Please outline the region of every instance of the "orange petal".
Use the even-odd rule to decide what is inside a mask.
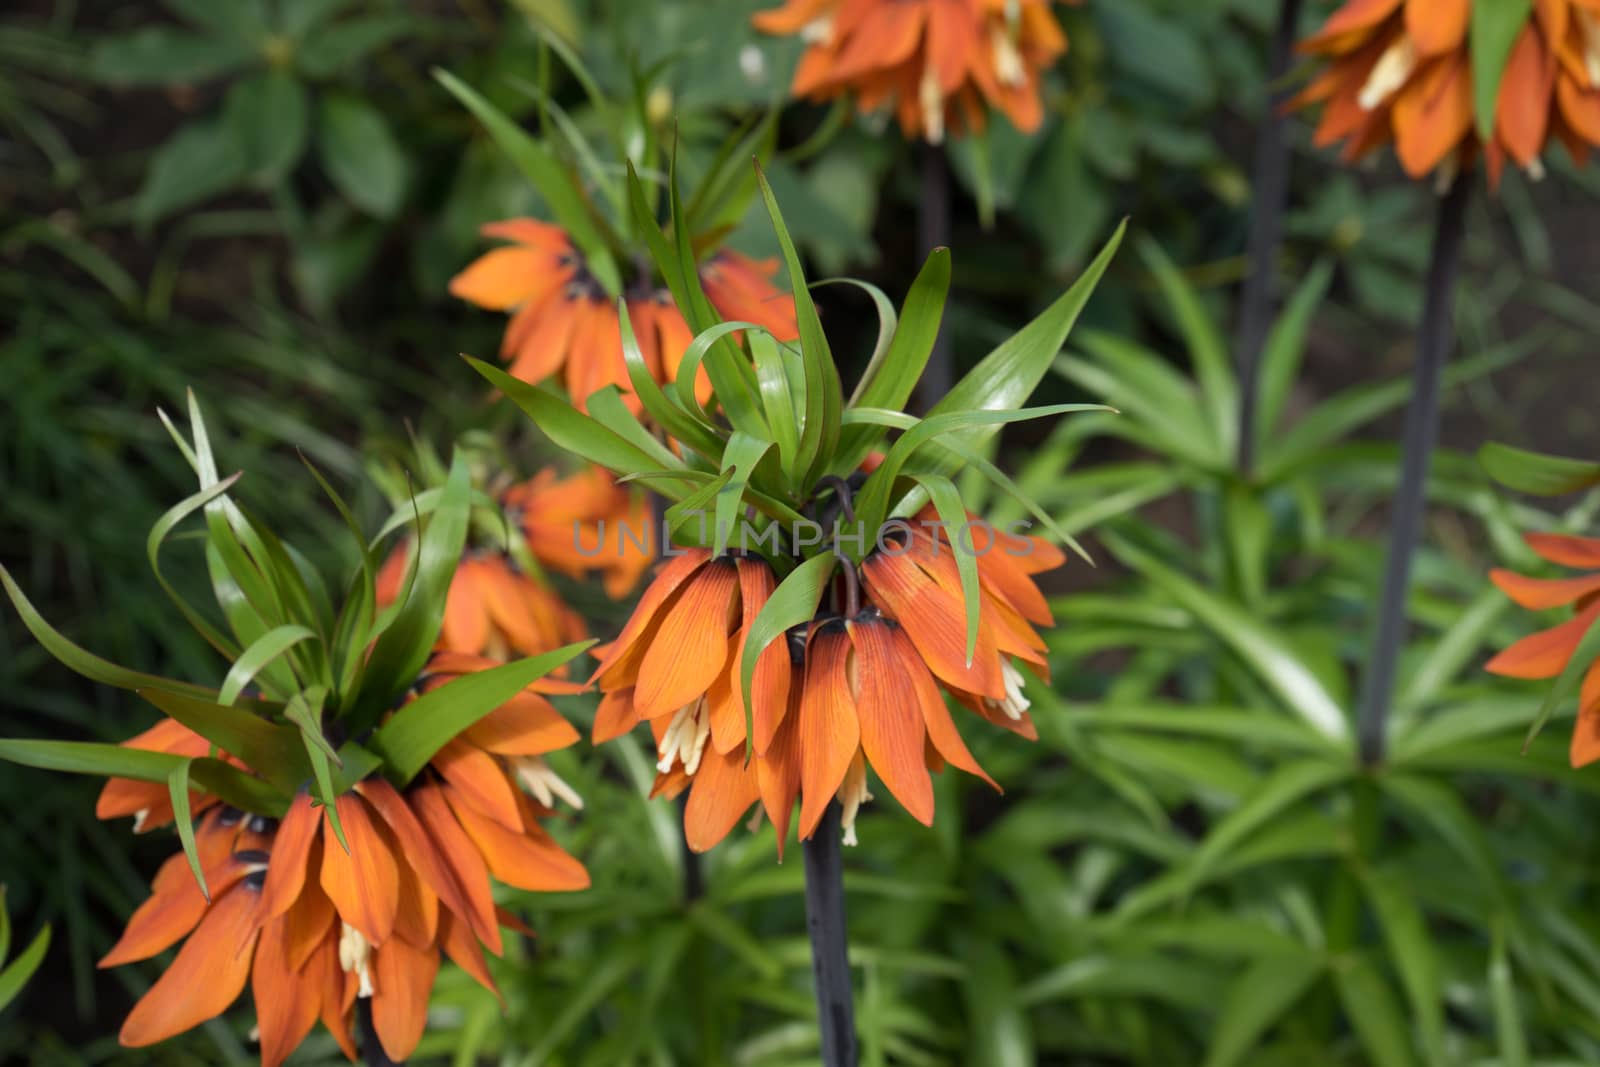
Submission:
[[[414,1051],[425,1029],[429,997],[439,966],[439,954],[436,948],[416,948],[399,938],[381,945],[375,952],[374,991],[372,998],[372,1020],[381,1045],[392,1060],[403,1063]]]
[[[1523,638],[1491,659],[1484,668],[1492,673],[1522,679],[1540,679],[1556,677],[1563,671],[1585,635],[1600,613],[1600,602],[1565,623]]]
[[[135,1005],[120,1030],[119,1041],[125,1047],[146,1047],[189,1029],[221,1013],[239,996],[250,974],[253,952],[261,923],[260,892],[242,883],[221,894],[161,977]]]
[[[539,755],[568,747],[580,740],[577,730],[567,722],[547,699],[532,692],[522,692],[467,729],[461,736],[469,744],[492,753],[503,755]]]
[[[1436,56],[1461,48],[1465,41],[1471,10],[1471,0],[1406,0],[1405,9],[1406,31],[1416,45],[1419,55]]]
[[[848,672],[852,644],[842,625],[827,624],[813,636],[808,652],[804,686],[800,704],[799,745],[801,784],[801,818],[799,830],[802,841],[810,837],[840,785],[860,742],[860,732]]]
[[[1534,610],[1542,610],[1573,603],[1583,597],[1600,590],[1600,574],[1564,579],[1551,580],[1530,578],[1502,569],[1493,569],[1489,575],[1494,584],[1520,606]]]
[[[888,788],[913,817],[925,825],[931,825],[934,812],[934,792],[924,759],[925,727],[919,708],[907,698],[911,685],[909,671],[925,669],[913,652],[910,661],[902,665],[886,621],[869,617],[847,624],[854,648],[858,689],[856,705],[861,747],[870,765]]]
[[[1548,561],[1563,566],[1587,569],[1600,569],[1600,539],[1559,534],[1539,533],[1525,534],[1524,540],[1534,552]]]
[[[293,970],[301,969],[320,943],[326,938],[330,929],[337,931],[338,926],[333,905],[317,882],[308,882],[294,904],[282,915],[281,934],[283,941],[283,953]],[[320,856],[318,851],[313,862],[320,862]],[[319,841],[316,847],[319,851],[322,845]]]
[[[673,712],[704,695],[727,663],[730,615],[738,580],[737,569],[730,560],[714,560],[706,563],[667,610],[657,633],[644,653],[633,698],[641,715],[648,719]]]
[[[1406,172],[1413,178],[1422,178],[1443,162],[1450,153],[1458,148],[1471,129],[1473,116],[1471,75],[1464,54],[1456,53],[1431,63],[1431,67],[1399,91],[1394,100],[1393,117],[1397,154]]]
[[[878,553],[869,558],[861,567],[870,595],[903,628],[933,673],[950,685],[997,699],[1004,698],[1004,683],[992,637],[981,627],[975,656],[970,667],[966,662],[966,615],[959,599],[928,576],[911,558]]]
[[[480,654],[489,643],[489,621],[480,586],[480,571],[484,565],[481,561],[471,558],[462,560],[453,576],[447,595],[441,630],[441,644],[454,651]]]
[[[1342,37],[1376,27],[1400,7],[1402,0],[1350,0],[1332,14],[1315,35],[1300,44],[1300,51],[1319,51]]]
[[[752,681],[752,707],[753,745],[758,756],[765,753],[777,728],[786,713],[793,666],[786,637],[781,636],[761,651]],[[776,586],[776,578],[768,565],[761,561],[740,560],[738,564],[741,595],[742,629],[737,654],[734,658],[734,691],[742,709],[742,666],[745,647],[742,635],[748,632]]]
[[[284,915],[267,922],[255,955],[251,981],[256,1013],[262,1067],[278,1067],[302,1042],[314,1026],[320,1010],[323,990],[314,982],[302,977],[285,954]]]
[[[541,288],[541,280],[549,275],[552,263],[547,254],[520,247],[504,247],[490,250],[449,281],[449,292],[456,297],[490,310],[507,310],[527,300]]]
[[[597,745],[619,737],[629,732],[643,720],[633,700],[633,689],[630,687],[603,694],[594,721],[592,733],[592,742]]]
[[[466,922],[446,912],[440,915],[439,926],[439,944],[446,955],[482,986],[495,994],[504,1008],[504,1000],[492,978],[479,942]]]
[[[705,753],[694,776],[684,814],[684,826],[687,844],[694,852],[705,852],[723,839],[757,799],[759,794],[754,768],[744,766],[744,752],[741,748],[724,753],[713,750]]]
[[[1600,760],[1600,660],[1596,660],[1586,673],[1581,687],[1578,716],[1570,744],[1570,763],[1575,768]]]
[[[764,808],[775,829],[778,856],[781,860],[796,799],[800,791],[801,767],[798,750],[800,713],[797,706],[791,709],[774,733],[766,755],[756,760],[757,783]],[[794,686],[790,700],[798,705],[802,686]]]
[[[358,930],[374,945],[382,945],[392,934],[399,902],[399,884],[396,860],[371,814],[367,803],[357,795],[347,793],[335,799],[336,808],[349,848],[348,852],[340,844],[329,821],[325,825],[320,884],[344,921]]]
[[[1523,28],[1513,47],[1500,87],[1496,110],[1496,125],[1499,142],[1519,165],[1528,166],[1540,155],[1547,139],[1557,67],[1554,57],[1546,47],[1538,30],[1531,24]]]
[[[433,945],[438,931],[439,899],[409,862],[397,862],[399,881],[399,903],[396,914],[395,935],[416,947],[423,948]]]
[[[1000,788],[975,760],[960,734],[934,679],[924,666],[911,665],[906,668],[907,677],[927,728],[929,740],[939,755],[949,764],[983,779],[1000,792]],[[904,663],[916,655],[916,650],[903,630],[895,630],[892,635],[897,654]]]
[[[456,738],[442,746],[432,759],[431,766],[441,774],[454,793],[473,805],[478,812],[499,822],[512,832],[521,831],[522,825],[517,800],[517,791],[498,762],[494,758]]]
[[[726,663],[728,668],[717,676],[706,696],[711,732],[711,746],[715,751],[725,753],[743,745],[747,739],[740,678],[735,669],[738,662],[742,643],[741,633],[730,635]]]
[[[709,550],[691,549],[669,559],[646,590],[618,638],[610,646],[591,677],[591,682],[601,679],[631,653],[639,639],[655,620],[656,615],[681,585],[699,570],[710,558]]]
[[[186,857],[181,853],[166,860],[157,876],[155,890],[132,914],[120,939],[96,966],[106,968],[153,957],[176,943],[195,928],[205,914],[208,906],[188,865]],[[208,887],[214,899],[239,881],[249,869],[246,864],[229,859],[206,870]]]
[[[322,991],[320,1019],[351,1063],[357,1062],[357,1052],[350,1027],[350,1023],[355,996],[354,975],[345,973],[341,968],[338,949],[340,932],[335,926],[317,948],[302,970],[303,980]]]
[[[432,782],[412,786],[409,795],[419,821],[436,849],[438,859],[418,859],[423,853],[408,850],[409,857],[427,875],[432,871],[430,882],[452,911],[468,920],[475,934],[498,956],[502,949],[488,869],[478,848],[462,828],[445,798],[443,787]],[[460,890],[460,899],[454,902],[443,888],[447,881],[445,874],[449,874]],[[404,833],[397,831],[404,843]]]
[[[531,303],[518,312],[504,341],[502,354],[509,362],[508,372],[520,380],[533,384],[543,382],[565,367],[570,353],[572,337],[577,320],[573,305],[557,291],[543,301]]]
[[[572,891],[587,888],[590,883],[588,874],[581,863],[564,851],[530,818],[521,832],[510,831],[499,823],[480,814],[451,788],[446,786],[445,795],[461,826],[477,847],[494,878],[514,887],[535,891]]]
[[[308,793],[299,793],[280,824],[274,839],[263,892],[264,914],[270,918],[283,914],[298,898],[306,879],[312,846],[318,838],[322,817],[315,809]]]

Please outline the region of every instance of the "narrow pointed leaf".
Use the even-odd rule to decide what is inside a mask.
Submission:
[[[819,555],[802,563],[783,579],[752,622],[745,640],[740,682],[746,721],[747,752],[750,738],[755,737],[751,719],[753,704],[752,685],[760,654],[775,640],[784,640],[786,632],[791,628],[810,621],[814,617],[832,576],[837,557],[830,555]]]
[[[217,698],[219,704],[232,705],[243,690],[266,666],[297,643],[318,636],[308,628],[293,623],[271,630],[256,641],[240,655],[228,672]]]
[[[171,771],[166,781],[174,814],[174,821],[187,862],[203,897],[209,902],[210,895],[202,868],[196,842],[189,798],[189,777],[192,759],[182,759]]]

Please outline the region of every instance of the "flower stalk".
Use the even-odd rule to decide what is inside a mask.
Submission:
[[[857,1060],[851,981],[847,950],[847,932],[841,856],[841,809],[837,800],[830,802],[815,834],[803,842],[807,926],[811,947],[821,1041],[821,1057],[824,1067],[855,1067]]]
[[[1370,767],[1384,757],[1386,725],[1391,705],[1399,651],[1404,641],[1411,566],[1418,542],[1426,499],[1426,479],[1437,435],[1442,371],[1453,342],[1453,295],[1458,276],[1470,182],[1459,177],[1440,200],[1418,341],[1412,396],[1407,412],[1400,483],[1391,516],[1391,538],[1368,672],[1363,688],[1359,721],[1359,744],[1363,762]]]
[[[938,248],[949,246],[951,231],[950,177],[948,160],[943,145],[929,143],[921,145],[921,191],[918,222],[919,253],[925,258]],[[951,389],[954,379],[954,373],[950,342],[946,325],[942,323],[918,387],[918,401],[921,410],[928,410]]]
[[[1269,101],[1259,129],[1253,168],[1252,218],[1247,251],[1247,266],[1237,324],[1236,347],[1241,394],[1237,463],[1239,474],[1248,480],[1255,465],[1255,425],[1259,391],[1259,362],[1271,322],[1276,285],[1276,266],[1281,244],[1283,215],[1286,210],[1291,157],[1287,134],[1288,114],[1283,105],[1288,95],[1281,88],[1289,72],[1302,0],[1281,0],[1269,67]]]
[[[368,1067],[403,1067],[389,1056],[378,1037],[373,1017],[371,997],[357,998],[356,1011],[360,1045],[364,1064]]]

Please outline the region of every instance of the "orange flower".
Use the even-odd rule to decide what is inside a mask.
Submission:
[[[523,217],[484,225],[483,234],[513,242],[483,255],[450,281],[450,293],[481,307],[513,313],[502,344],[502,357],[510,362],[510,374],[535,384],[560,373],[566,390],[580,409],[586,409],[587,397],[608,385],[617,385],[637,412],[622,352],[620,321],[614,302],[586,268],[582,256],[561,226]],[[701,281],[711,302],[724,319],[754,322],[786,340],[797,336],[792,300],[770,283],[778,268],[775,261],[755,261],[723,248],[701,268]],[[648,283],[631,288],[626,297],[629,316],[644,359],[657,381],[673,379],[693,334],[666,291]],[[701,382],[702,400],[709,396],[708,382]]]
[[[357,998],[370,998],[375,1031],[387,1055],[404,1060],[421,1040],[429,996],[443,954],[495,992],[482,951],[502,954],[501,926],[523,927],[494,905],[490,878],[533,892],[586,889],[588,873],[537,824],[548,811],[519,792],[497,754],[547,751],[576,739],[575,731],[559,729],[535,702],[513,701],[446,746],[403,794],[380,777],[369,778],[335,801],[348,850],[333,836],[330,820],[303,792],[294,800],[281,824],[221,807],[208,812],[197,831],[197,844],[212,900],[203,898],[181,855],[168,860],[156,877],[151,898],[135,912],[121,940],[100,963],[109,966],[152,957],[188,936],[170,967],[133,1009],[120,1032],[122,1045],[141,1048],[186,1030],[226,1010],[249,981],[254,990],[263,1067],[277,1067],[321,1019],[352,1060],[351,1022]]]
[[[1042,120],[1038,76],[1066,51],[1067,41],[1046,0],[790,0],[781,7],[755,15],[756,28],[771,34],[800,35],[808,45],[790,86],[792,95],[824,101],[852,92],[862,113],[892,108],[905,135],[940,144],[948,130],[983,130],[988,107],[999,108],[1020,131],[1033,132]]]
[[[169,789],[165,784],[114,777],[107,780],[97,801],[96,817],[104,821],[129,815],[134,818],[133,832],[141,833],[172,823],[174,816]],[[121,743],[126,747],[200,759],[210,754],[212,745],[205,738],[172,719],[164,718],[153,727]],[[190,790],[191,815],[197,818],[219,802],[214,795]],[[223,754],[231,763],[240,764]]]
[[[929,772],[951,765],[993,783],[969,752],[939,691],[942,686],[983,718],[1030,738],[1036,737],[1015,659],[1048,678],[1044,644],[1032,626],[1051,622],[1049,609],[1031,576],[1065,561],[1059,548],[976,524],[955,534],[896,533],[860,567],[868,604],[847,593],[843,609],[764,649],[752,687],[753,759],[746,765],[744,717],[740,693],[742,637],[776,584],[765,562],[713,558],[704,550],[691,550],[663,568],[596,673],[604,695],[595,722],[594,741],[604,742],[649,719],[661,759],[652,795],[675,796],[688,789],[684,826],[689,847],[700,852],[719,842],[758,800],[777,828],[780,854],[795,801],[800,801],[799,836],[810,838],[831,798],[841,799],[846,843],[855,844],[855,815],[867,799],[869,767],[914,818],[931,825],[935,801]],[[955,553],[958,548],[978,555],[980,626],[974,660],[965,660],[966,623]],[[842,574],[847,591],[856,578]]]
[[[1299,50],[1327,59],[1329,66],[1296,97],[1294,105],[1326,104],[1315,138],[1319,146],[1345,141],[1345,158],[1354,160],[1391,141],[1406,173],[1419,178],[1437,169],[1445,181],[1474,158],[1481,146],[1476,130],[1468,33],[1472,0],[1348,0]],[[1540,0],[1515,41],[1496,100],[1493,140],[1485,147],[1491,181],[1496,183],[1507,158],[1537,177],[1544,173],[1540,157],[1551,135],[1561,140],[1580,163],[1591,145],[1600,145],[1600,0]]]
[[[653,561],[649,508],[644,496],[619,485],[603,468],[591,467],[580,473],[562,479],[549,467],[530,480],[511,487],[501,499],[514,524],[520,528],[535,559],[543,565],[577,579],[600,570],[607,594],[615,599],[627,595]]]
[[[450,582],[438,648],[503,661],[513,654],[536,655],[584,637],[585,623],[549,587],[520,570],[507,553],[490,550],[472,550],[461,560]],[[400,545],[391,554],[377,575],[376,590],[379,607],[392,603],[404,587],[410,546]]]
[[[1563,673],[1591,627],[1600,619],[1600,539],[1552,534],[1530,534],[1524,539],[1540,557],[1562,566],[1593,572],[1579,577],[1552,580],[1528,578],[1499,568],[1490,573],[1495,584],[1519,605],[1536,611],[1572,605],[1576,616],[1566,622],[1521,639],[1489,661],[1485,669],[1497,674],[1520,679],[1550,679]],[[1600,759],[1600,659],[1587,669],[1580,691],[1577,721],[1571,741],[1570,762],[1576,768]]]

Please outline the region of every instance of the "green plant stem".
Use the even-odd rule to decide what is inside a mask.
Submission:
[[[856,1067],[857,1061],[841,856],[841,809],[838,801],[831,801],[812,837],[803,843],[807,925],[810,938],[821,1041],[821,1056],[824,1067]]]
[[[935,249],[949,246],[951,230],[950,178],[948,160],[942,145],[922,144],[921,148],[921,192],[919,204],[919,258],[924,259]],[[941,326],[917,389],[919,411],[927,411],[948,393],[954,382],[954,367],[946,321]]]
[[[1240,419],[1237,448],[1237,467],[1241,477],[1250,478],[1255,464],[1255,426],[1259,389],[1259,362],[1273,316],[1277,263],[1281,242],[1283,216],[1287,205],[1291,155],[1287,132],[1288,118],[1282,107],[1287,94],[1282,86],[1290,67],[1302,0],[1281,0],[1270,62],[1268,104],[1259,128],[1253,171],[1251,228],[1249,233],[1246,272],[1237,324],[1236,355],[1241,392]]]
[[[402,1067],[388,1056],[377,1035],[372,1013],[372,1002],[370,997],[358,997],[356,1003],[357,1028],[363,1060],[367,1067]]]
[[[1386,727],[1392,700],[1399,653],[1406,636],[1406,614],[1413,557],[1418,543],[1426,500],[1427,476],[1437,435],[1442,371],[1453,343],[1453,294],[1458,275],[1471,175],[1459,175],[1439,204],[1414,371],[1412,397],[1407,411],[1400,482],[1391,515],[1391,539],[1371,652],[1360,705],[1359,738],[1362,761],[1369,766],[1381,762],[1384,754]]]

